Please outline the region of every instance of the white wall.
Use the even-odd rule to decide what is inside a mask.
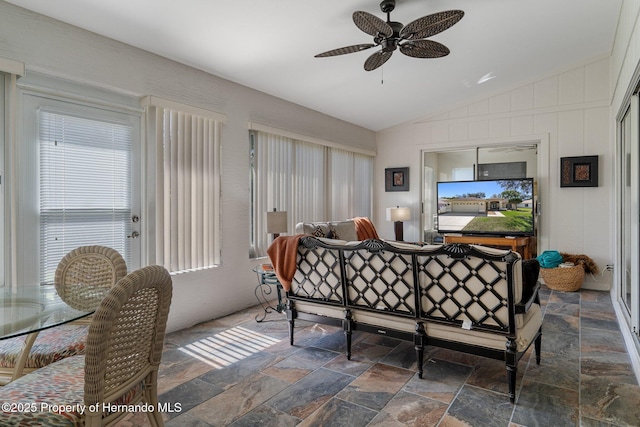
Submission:
[[[420,207],[420,151],[479,146],[500,143],[541,142],[538,170],[540,200],[542,204],[538,242],[538,252],[549,249],[590,255],[601,267],[612,262],[614,257],[614,151],[610,115],[610,58],[597,58],[592,61],[522,85],[490,97],[473,101],[437,115],[422,118],[378,132],[377,137],[378,154],[375,167],[381,172],[388,167],[410,166],[410,192],[384,193],[383,173],[377,173],[376,188],[380,189],[375,210],[377,218],[384,218],[384,209],[389,206],[403,205],[412,207],[412,221],[405,223],[404,240],[421,240],[419,219]],[[599,155],[599,188],[560,188],[560,157]],[[609,289],[610,276],[585,279],[585,288]],[[378,222],[381,237],[393,238],[393,227],[391,223]]]
[[[221,153],[222,181],[222,265],[213,269],[174,276],[174,292],[168,327],[170,331],[236,311],[256,303],[253,290],[257,281],[251,267],[265,260],[249,260],[249,162],[248,121],[256,122],[312,137],[375,151],[375,136],[373,132],[177,63],[155,55],[39,15],[0,1],[0,57],[25,63],[27,71],[34,70],[138,97],[153,95],[225,114],[228,121],[223,128]]]

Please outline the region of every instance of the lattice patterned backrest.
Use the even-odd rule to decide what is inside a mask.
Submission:
[[[345,266],[345,272],[348,300],[348,306],[415,316],[416,312],[416,306],[414,278],[413,257],[410,251],[419,248],[415,246],[408,246],[405,254],[398,248],[378,240],[366,240],[355,248],[344,250]]]
[[[338,248],[347,242],[341,241],[327,241],[327,239],[318,239],[311,237],[305,237],[300,240],[297,259],[297,268],[292,283],[289,295],[300,298],[317,300],[341,304],[344,304],[344,295],[340,262],[340,252]]]
[[[515,333],[515,305],[522,297],[521,258],[516,252],[463,244],[436,246],[422,246],[370,239],[360,242],[346,242],[306,236],[300,239],[296,271],[289,296],[298,299],[314,300],[342,306],[421,319],[507,335]]]
[[[515,294],[514,265],[521,260],[517,253],[507,250],[501,250],[457,244],[445,246],[430,255],[422,255],[418,257],[418,272],[420,287],[421,310],[420,317],[429,320],[459,323],[462,327],[464,321],[471,329],[481,329],[501,332],[505,334],[512,333],[515,326],[513,309],[509,310],[511,300],[511,307],[518,301]]]

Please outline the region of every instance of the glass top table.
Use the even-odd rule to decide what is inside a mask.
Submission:
[[[93,311],[84,311],[75,309],[65,303],[58,295],[53,285],[42,285],[40,286],[23,286],[14,288],[8,287],[0,288],[0,340],[33,333],[79,319],[91,315]]]

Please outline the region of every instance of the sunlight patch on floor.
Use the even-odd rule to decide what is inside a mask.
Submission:
[[[177,349],[217,369],[221,369],[245,358],[279,342],[281,340],[241,327],[234,327],[213,336],[202,339]]]

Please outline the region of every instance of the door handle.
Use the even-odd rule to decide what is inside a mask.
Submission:
[[[131,235],[127,236],[129,238],[135,239],[139,237],[140,235],[141,234],[137,231],[133,231]]]

